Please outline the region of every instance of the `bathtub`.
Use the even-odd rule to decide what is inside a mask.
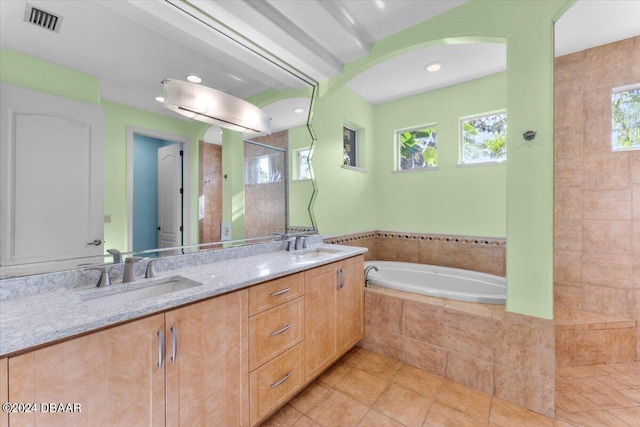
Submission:
[[[377,267],[379,271],[371,269],[368,275],[368,284],[375,285],[415,293],[438,297],[458,300],[491,304],[504,304],[506,299],[506,279],[498,276],[460,269],[413,263],[385,261],[366,261],[365,268],[372,265]]]

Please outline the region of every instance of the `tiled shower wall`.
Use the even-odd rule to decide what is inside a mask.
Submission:
[[[204,216],[199,219],[199,243],[203,243],[216,242],[220,241],[220,224],[222,220],[222,146],[199,141],[199,195],[204,198]]]
[[[557,310],[569,308],[640,321],[640,151],[611,152],[611,94],[613,88],[640,82],[640,36],[560,57],[555,60],[554,88],[554,299]],[[640,352],[640,333],[636,327],[636,360]]]

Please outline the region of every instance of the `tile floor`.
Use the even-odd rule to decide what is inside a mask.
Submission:
[[[569,427],[574,425],[546,417],[502,400],[367,350],[356,347],[316,381],[295,397],[261,426],[266,427],[280,426],[287,427],[383,427],[480,426],[503,427],[532,427],[543,426]]]
[[[588,366],[559,368],[556,371],[556,417],[572,425],[583,427],[618,426],[640,426],[640,362],[621,364],[604,364]]]

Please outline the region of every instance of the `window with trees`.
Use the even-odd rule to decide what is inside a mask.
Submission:
[[[349,127],[343,126],[343,165],[357,167],[357,147],[358,131]]]
[[[309,159],[310,149],[306,148],[302,149],[296,150],[296,169],[295,180],[311,180],[311,171],[309,163]]]
[[[506,160],[507,116],[505,111],[496,113],[486,114],[460,119],[461,137],[460,164],[469,164],[492,163],[502,162]]]
[[[640,149],[640,84],[613,89],[612,97],[612,147],[613,151],[618,151]]]
[[[397,170],[405,170],[433,168],[437,167],[437,129],[436,124],[432,124],[413,128],[396,131],[396,141],[398,152],[398,159]]]

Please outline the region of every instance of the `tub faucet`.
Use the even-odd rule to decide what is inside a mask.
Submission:
[[[132,282],[136,280],[135,269],[135,264],[143,259],[139,257],[130,257],[125,259],[125,262],[123,278],[123,283]]]
[[[368,280],[368,275],[372,269],[376,271],[376,272],[379,271],[377,266],[372,265],[370,265],[366,267],[364,271],[365,285],[363,286],[368,287],[370,287]]]

